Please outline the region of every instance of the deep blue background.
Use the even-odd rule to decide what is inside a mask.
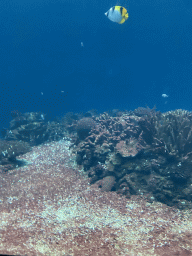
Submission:
[[[12,110],[17,110],[22,112],[31,111],[42,111],[46,113],[59,116],[66,112],[83,112],[93,109],[104,111],[118,108],[122,110],[148,106],[152,108],[155,104],[158,110],[165,111],[180,108],[191,110],[192,106],[192,0],[122,0],[119,4],[127,7],[129,14],[129,19],[122,25],[111,22],[104,14],[110,7],[116,5],[116,1],[88,0],[0,0],[0,33],[1,37],[0,44],[0,116],[1,126],[6,126]],[[170,96],[166,99],[160,96],[164,93]],[[84,47],[80,46],[83,41]]]

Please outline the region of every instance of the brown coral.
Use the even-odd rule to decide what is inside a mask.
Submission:
[[[122,139],[119,143],[116,144],[116,149],[117,153],[120,153],[122,157],[134,157],[140,153],[142,149],[141,145],[140,145],[138,140],[134,138],[131,138],[123,141]]]

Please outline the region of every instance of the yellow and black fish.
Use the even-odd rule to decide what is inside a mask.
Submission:
[[[111,7],[105,14],[111,21],[116,22],[120,24],[124,23],[128,18],[128,13],[126,9],[124,7],[120,6],[113,6],[115,7]]]

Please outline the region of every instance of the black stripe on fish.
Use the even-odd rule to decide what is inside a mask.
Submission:
[[[121,7],[120,10],[121,16],[123,12],[123,7]]]

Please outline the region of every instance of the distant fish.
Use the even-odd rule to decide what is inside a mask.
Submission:
[[[124,7],[120,6],[113,6],[115,7],[111,7],[105,14],[110,20],[117,23],[122,24],[128,19],[128,13],[126,9]]]
[[[162,94],[163,99],[164,98],[168,98],[169,96],[166,94]]]

